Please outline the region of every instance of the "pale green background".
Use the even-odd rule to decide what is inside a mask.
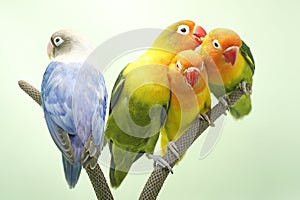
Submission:
[[[19,89],[17,83],[18,79],[25,79],[39,88],[43,73],[49,61],[46,52],[46,45],[51,34],[58,29],[67,28],[78,30],[99,44],[112,36],[132,29],[149,27],[162,28],[180,19],[192,19],[208,30],[217,27],[228,27],[236,30],[252,49],[256,62],[256,67],[253,92],[253,112],[241,121],[235,121],[231,117],[227,117],[222,136],[212,153],[205,160],[199,160],[199,154],[203,138],[197,141],[188,152],[184,160],[174,169],[175,175],[169,176],[159,196],[159,199],[203,199],[208,200],[231,199],[267,199],[271,200],[280,199],[287,200],[300,199],[300,141],[299,118],[299,66],[300,5],[296,0],[286,1],[264,1],[260,0],[244,1],[239,0],[215,1],[188,0],[182,1],[106,1],[95,0],[77,1],[40,1],[36,0],[18,1],[1,0],[0,7],[1,30],[0,34],[1,86],[1,121],[0,150],[1,154],[0,181],[0,199],[43,199],[47,200],[60,199],[96,199],[86,173],[82,173],[78,184],[74,190],[69,190],[63,176],[60,154],[51,139],[46,126],[41,108]],[[137,199],[149,174],[129,175],[118,190],[113,190],[116,199]],[[103,166],[104,174],[108,175],[108,169]],[[107,81],[113,81],[106,77]]]

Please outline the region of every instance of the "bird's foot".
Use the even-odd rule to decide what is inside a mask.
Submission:
[[[96,167],[98,159],[100,155],[100,148],[94,143],[92,135],[91,135],[84,145],[84,149],[81,155],[81,161],[84,168],[88,167],[88,166],[92,169],[94,169]]]
[[[178,160],[180,158],[179,151],[174,141],[170,141],[167,146],[168,146],[168,148]]]
[[[161,156],[152,154],[150,154],[149,153],[148,158],[154,160],[154,167],[157,163],[159,165],[163,168],[168,168],[168,169],[173,175],[173,171],[172,168],[166,160],[164,160]]]
[[[214,127],[215,125],[211,120],[207,114],[203,113],[201,114],[199,114],[199,118],[208,122],[209,126]]]
[[[246,95],[247,93],[247,95],[252,93],[252,90],[247,88],[247,82],[243,81],[239,83],[239,87]]]
[[[224,115],[227,115],[226,111],[229,110],[229,104],[228,103],[229,99],[227,95],[223,95],[225,96],[221,96],[219,99],[219,101],[224,107],[225,108]]]

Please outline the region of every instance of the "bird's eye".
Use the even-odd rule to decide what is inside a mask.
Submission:
[[[189,34],[190,30],[189,26],[185,25],[180,25],[177,30],[177,32],[183,35],[185,35]]]
[[[213,40],[213,46],[217,49],[221,49],[221,46],[218,40]]]
[[[176,65],[178,70],[181,71],[182,70],[182,66],[180,60],[177,60]]]
[[[55,46],[57,47],[61,45],[64,41],[61,37],[57,36],[59,37],[55,37],[53,40]]]

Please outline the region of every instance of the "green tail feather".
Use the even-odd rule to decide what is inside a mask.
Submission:
[[[127,175],[127,172],[117,170],[113,168],[110,168],[110,174],[109,172],[111,186],[114,188],[118,188]]]
[[[249,114],[251,110],[252,106],[251,107],[251,102],[250,95],[243,95],[234,105],[230,107],[230,112],[233,117],[237,119],[240,119],[245,116]]]
[[[114,188],[118,188],[127,175],[130,168],[137,158],[141,156],[139,153],[136,153],[124,150],[115,146],[114,144],[110,143],[109,143],[111,150],[112,155],[111,157],[110,170],[109,174],[111,186]]]

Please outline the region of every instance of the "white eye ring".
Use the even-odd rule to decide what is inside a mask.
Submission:
[[[190,33],[190,29],[189,26],[185,25],[180,25],[177,30],[177,32],[183,35],[186,35]]]
[[[182,69],[182,66],[180,60],[177,60],[176,65],[179,71],[183,70]]]
[[[218,40],[213,40],[213,44],[214,48],[219,49],[221,49],[221,46]]]
[[[54,45],[57,47],[61,45],[64,41],[61,37],[58,36],[54,38],[53,41]]]

